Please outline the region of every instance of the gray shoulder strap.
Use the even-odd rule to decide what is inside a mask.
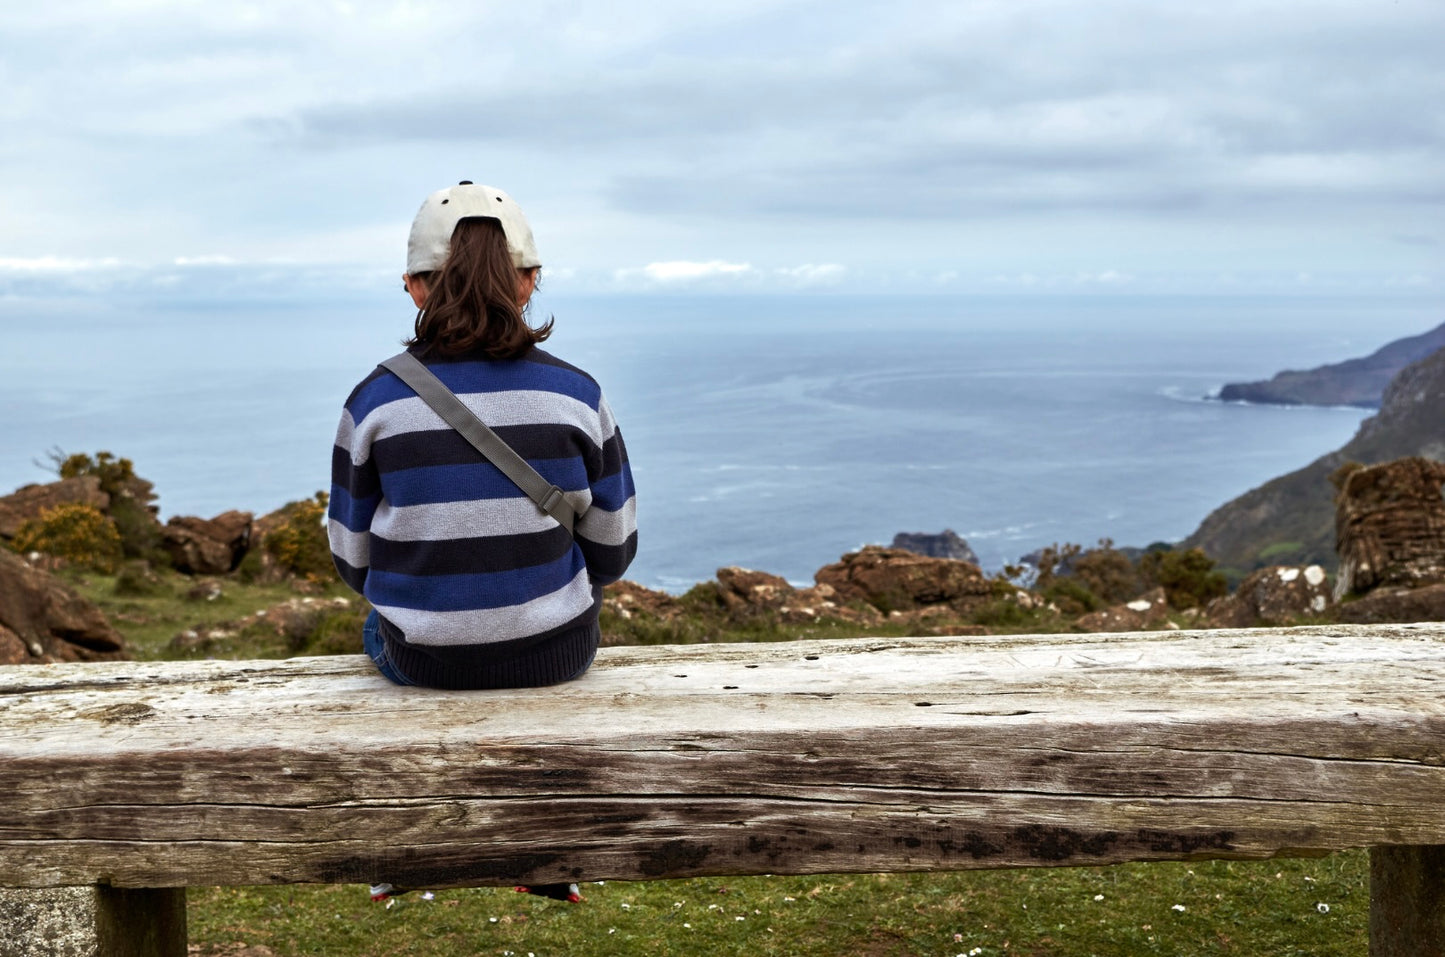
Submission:
[[[575,512],[560,488],[550,483],[487,426],[419,360],[407,351],[383,361],[380,365],[393,373],[409,386],[446,422],[462,435],[487,459],[517,485],[541,509],[557,521],[571,534],[575,523]]]

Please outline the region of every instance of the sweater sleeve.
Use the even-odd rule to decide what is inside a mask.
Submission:
[[[370,529],[373,516],[381,500],[380,478],[368,448],[358,449],[353,446],[362,439],[348,407],[343,413],[332,452],[331,487],[328,511],[328,535],[333,561],[343,581],[356,592],[364,593],[370,562]]]
[[[600,434],[604,437],[599,455],[589,462],[588,475],[592,499],[590,507],[580,516],[574,529],[574,535],[585,559],[589,576],[595,585],[607,585],[620,579],[635,555],[637,547],[636,504],[634,483],[623,438],[605,398],[600,398],[598,411]]]

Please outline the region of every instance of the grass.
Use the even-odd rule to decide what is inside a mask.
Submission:
[[[1291,957],[1364,954],[1367,945],[1368,869],[1363,851],[1317,859],[1256,862],[1205,862],[1046,870],[987,871],[944,874],[844,875],[585,884],[582,905],[559,904],[498,889],[442,890],[429,901],[414,894],[398,898],[390,907],[369,903],[364,888],[297,886],[193,889],[190,893],[191,941],[201,955],[222,955],[243,945],[266,948],[277,957],[308,955],[447,957],[462,955],[705,955],[1006,955],[1085,957],[1089,955],[1263,955]]]
[[[198,957],[437,957],[459,955],[729,955],[1029,955],[1033,957],[1184,955],[1359,955],[1367,950],[1368,865],[1363,851],[1317,859],[961,872],[707,879],[585,885],[582,905],[564,905],[495,888],[438,890],[430,900],[408,894],[387,906],[372,904],[361,885],[193,888],[188,892],[192,954]],[[168,659],[208,654],[230,658],[283,657],[298,651],[359,650],[360,601],[348,613],[321,617],[299,636],[260,627],[232,629],[229,624],[297,596],[293,586],[219,579],[219,596],[174,573],[163,574],[149,595],[117,594],[114,576],[69,572],[73,584],[105,612],[141,659]],[[784,624],[769,616],[733,619],[698,602],[682,620],[666,623],[641,615],[604,621],[604,631],[628,643],[779,640],[921,633],[918,625]],[[170,642],[179,631],[229,630],[226,641],[204,650],[177,651]],[[1056,617],[1005,610],[992,625],[1001,631],[1042,630]],[[348,594],[338,583],[310,589],[320,599]]]
[[[241,619],[300,596],[294,583],[246,583],[236,578],[194,579],[172,572],[159,573],[149,595],[118,594],[115,576],[68,568],[61,573],[81,595],[98,606],[114,627],[123,635],[132,656],[140,660],[166,660],[211,656],[233,659],[280,658],[310,650],[310,636],[285,635],[268,628],[232,629],[228,627]],[[364,604],[338,581],[308,588],[306,596],[322,600],[343,597],[351,599],[356,631],[354,645],[343,650],[360,653],[360,622]],[[204,633],[216,630],[229,632],[224,640],[186,650],[171,647],[172,640],[183,631]]]

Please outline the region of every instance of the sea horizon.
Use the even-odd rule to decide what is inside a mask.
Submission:
[[[887,544],[897,532],[957,531],[991,570],[1045,545],[1065,541],[1143,546],[1182,538],[1227,500],[1343,445],[1370,410],[1225,403],[1205,398],[1224,384],[1366,355],[1393,339],[1426,331],[1445,318],[1434,297],[621,295],[571,296],[546,292],[532,314],[557,320],[549,351],[588,370],[602,383],[630,449],[639,488],[640,553],[629,578],[676,592],[728,565],[743,565],[806,584],[817,569],[868,543]],[[0,360],[0,414],[8,424],[0,451],[0,492],[55,477],[45,469],[47,452],[110,452],[133,460],[139,474],[155,483],[162,515],[212,515],[235,507],[261,514],[326,488],[330,443],[344,396],[410,332],[411,314],[389,295],[342,303],[288,302],[0,301],[7,350]]]

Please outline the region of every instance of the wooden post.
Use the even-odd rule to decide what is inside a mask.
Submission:
[[[1389,846],[1370,848],[1371,913],[1369,929],[1371,957],[1445,957],[1445,845],[1429,846]]]
[[[186,957],[187,947],[185,888],[145,889],[123,889],[100,886],[29,889],[0,889],[0,919],[4,924],[0,939],[0,957]]]

